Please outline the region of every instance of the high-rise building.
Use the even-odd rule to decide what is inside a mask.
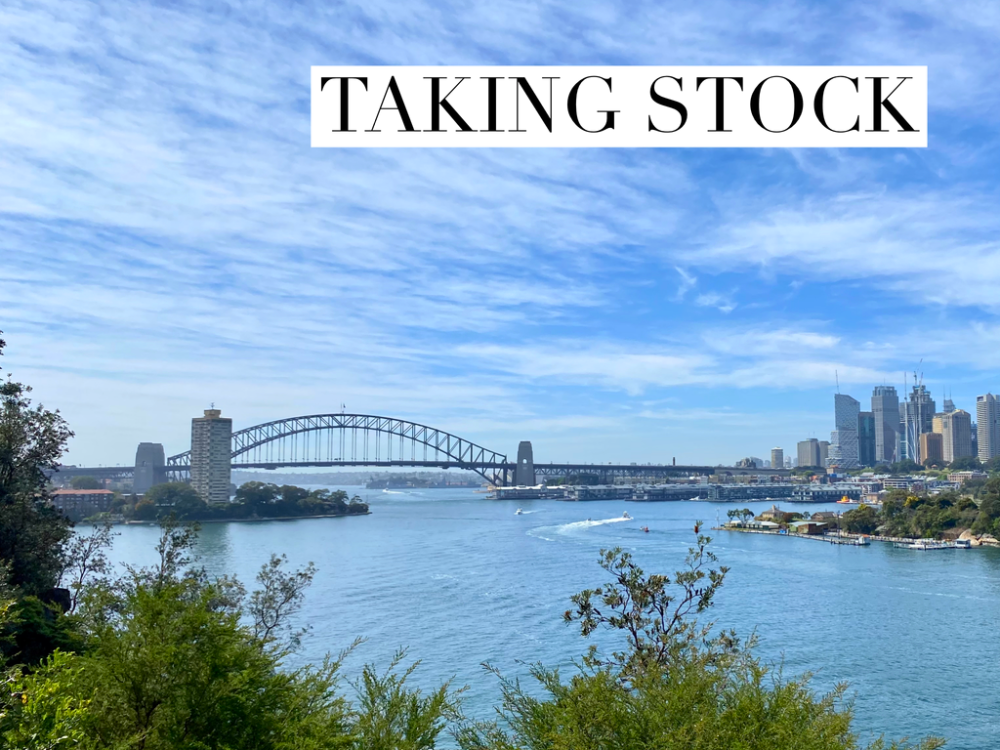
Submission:
[[[955,409],[950,412],[934,416],[933,427],[934,432],[942,435],[942,460],[948,463],[960,458],[973,456],[972,442],[971,415],[963,410]]]
[[[811,438],[797,443],[797,462],[799,467],[812,466],[822,466],[820,456],[819,441],[815,438]]]
[[[895,388],[891,386],[878,386],[874,389],[871,401],[875,424],[875,463],[895,463],[898,459],[897,451],[900,425],[899,400]]]
[[[782,448],[773,448],[771,451],[771,467],[777,469],[781,469],[785,466],[783,450]]]
[[[995,395],[988,393],[977,397],[976,415],[977,419],[978,456],[981,461],[986,462],[1000,454],[1000,403]]]
[[[944,414],[950,414],[956,410],[953,400],[949,397],[944,399],[943,404],[943,410],[942,410]]]
[[[919,438],[920,455],[922,462],[943,462],[943,434],[931,432],[921,434]]]
[[[846,394],[837,393],[835,397],[835,429],[831,434],[828,461],[828,466],[835,466],[841,469],[848,469],[857,468],[859,464],[858,441],[858,432],[860,404],[857,400]]]
[[[824,467],[827,465],[829,454],[830,441],[818,440],[819,450],[820,467]]]
[[[904,402],[900,405],[901,449],[901,456],[919,463],[923,460],[919,451],[919,435],[933,431],[933,417],[936,412],[936,404],[923,384],[913,387],[909,400]]]
[[[875,420],[873,412],[863,411],[859,413],[858,440],[858,447],[859,465],[867,467],[874,466],[876,462],[875,458],[876,446],[876,433]]]
[[[228,502],[230,498],[231,464],[232,419],[221,417],[221,410],[212,408],[204,411],[204,417],[192,419],[192,432],[190,462],[191,485],[206,502]]]

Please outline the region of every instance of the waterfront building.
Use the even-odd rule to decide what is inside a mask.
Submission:
[[[876,439],[876,433],[875,420],[873,412],[867,411],[861,411],[859,415],[858,438],[858,449],[859,463],[861,466],[870,467],[875,465]]]
[[[940,415],[935,415],[933,429],[942,436],[942,460],[948,463],[960,458],[973,456],[971,420],[971,414],[958,408],[951,411]]]
[[[716,502],[734,502],[773,499],[786,499],[791,497],[794,486],[790,483],[778,484],[721,484],[715,483],[708,486],[706,496],[709,501]]]
[[[996,396],[988,393],[977,397],[976,414],[977,418],[978,456],[981,461],[986,462],[1000,454],[1000,405]]]
[[[933,431],[933,417],[936,412],[936,404],[923,384],[913,387],[909,400],[904,402],[900,406],[900,432],[901,458],[909,459],[918,463],[922,460],[920,455],[919,436]]]
[[[943,462],[943,435],[939,433],[931,432],[920,435],[919,441],[920,454],[923,462],[934,461],[939,463]]]
[[[860,501],[862,489],[858,484],[810,484],[808,485],[796,485],[792,493],[791,501],[807,503],[826,503],[838,501],[844,497],[854,501]]]
[[[771,467],[777,469],[785,468],[785,463],[783,449],[778,447],[771,449],[770,459]]]
[[[232,435],[232,419],[221,417],[221,410],[212,408],[204,411],[204,417],[192,419],[192,430],[190,463],[191,485],[206,502],[228,502],[230,498]]]
[[[857,468],[859,464],[858,439],[858,431],[860,408],[860,403],[849,395],[837,393],[835,397],[835,429],[831,434],[831,440],[829,449],[828,466],[835,466],[841,469],[850,469]]]
[[[875,423],[875,463],[893,463],[897,461],[897,453],[900,421],[898,394],[893,386],[877,386],[873,391],[871,402]]]
[[[51,493],[51,503],[72,521],[80,521],[96,514],[110,511],[114,495],[112,491],[104,489],[90,490],[66,489],[58,489]]]

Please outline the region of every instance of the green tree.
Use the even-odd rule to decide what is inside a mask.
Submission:
[[[72,478],[70,482],[72,488],[80,490],[94,490],[103,489],[103,485],[97,478],[90,476],[78,476]]]
[[[819,697],[809,687],[809,676],[790,680],[764,665],[752,655],[753,639],[741,645],[732,633],[712,636],[712,625],[702,626],[688,618],[707,608],[724,575],[723,567],[698,579],[709,540],[701,537],[689,554],[688,567],[673,577],[642,574],[627,554],[617,550],[602,552],[601,565],[616,576],[608,586],[574,596],[577,614],[567,613],[567,620],[579,622],[584,637],[602,626],[625,641],[626,651],[600,658],[592,647],[590,655],[568,680],[557,671],[535,666],[530,672],[542,690],[530,690],[498,674],[503,698],[497,721],[461,724],[456,736],[461,750],[655,750],[673,748],[688,750],[858,750],[861,746],[851,728],[852,712],[843,700],[845,685]],[[915,745],[891,744],[892,748],[913,747],[929,750],[944,743],[930,738]],[[675,602],[683,603],[680,626],[674,621]],[[886,743],[881,739],[868,746],[870,750],[884,750]],[[702,607],[702,592],[710,594]],[[592,605],[600,598],[600,612]]]
[[[155,503],[145,499],[137,503],[134,508],[132,516],[137,520],[144,521],[156,520],[157,515],[157,509]]]
[[[29,397],[30,387],[16,382],[9,378],[0,384],[0,559],[9,563],[10,583],[29,595],[40,595],[57,584],[64,546],[71,533],[71,523],[50,504],[47,474],[57,469],[67,441],[73,434],[57,411],[50,411],[39,405],[32,407]]]
[[[242,484],[237,490],[235,497],[236,502],[245,504],[255,509],[271,504],[278,498],[279,493],[279,489],[276,484],[253,481]]]
[[[978,458],[974,456],[956,458],[949,466],[950,469],[954,471],[969,471],[981,469],[982,465]]]
[[[144,496],[144,502],[149,502],[157,508],[153,517],[171,512],[179,518],[195,520],[203,517],[207,508],[207,504],[198,494],[190,484],[183,482],[171,482],[154,486]],[[149,510],[142,510],[143,515],[148,514]],[[139,509],[137,505],[137,514]]]
[[[857,508],[845,512],[841,518],[841,525],[844,530],[851,533],[866,534],[874,534],[879,525],[879,519],[877,511],[871,505],[862,505]]]
[[[583,591],[571,598],[576,609],[565,612],[564,619],[568,622],[580,622],[581,635],[588,636],[603,626],[623,632],[628,649],[612,653],[609,657],[600,657],[595,646],[590,649],[584,663],[593,668],[612,668],[627,680],[652,666],[669,667],[672,662],[683,658],[702,642],[726,652],[734,643],[728,634],[706,641],[711,626],[699,627],[693,617],[709,608],[729,569],[723,566],[713,568],[717,558],[708,548],[711,539],[699,533],[701,522],[695,525],[696,545],[689,549],[685,569],[677,572],[673,577],[662,575],[645,576],[643,570],[634,563],[631,554],[620,549],[603,550],[599,565],[613,575],[613,581],[601,587]]]
[[[337,748],[348,750],[431,750],[457,709],[457,697],[446,685],[426,695],[406,685],[412,669],[399,672],[397,660],[385,674],[366,666],[358,683],[356,705],[343,692],[339,658],[329,658],[319,667],[286,668],[284,661],[294,644],[286,639],[309,571],[284,572],[282,561],[271,561],[261,576],[280,594],[276,597],[250,595],[255,607],[252,616],[243,586],[231,579],[209,580],[205,573],[189,565],[194,532],[168,522],[158,543],[159,561],[149,568],[131,569],[121,580],[89,586],[80,608],[89,647],[80,654],[57,653],[36,671],[9,675],[5,710],[0,718],[0,731],[9,748],[74,747],[83,750],[121,749],[166,750],[206,748],[233,750],[279,750]],[[265,628],[256,627],[258,615]]]

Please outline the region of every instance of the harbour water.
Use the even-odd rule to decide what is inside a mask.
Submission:
[[[600,548],[626,547],[647,572],[674,572],[682,563],[697,519],[714,526],[733,505],[698,502],[638,503],[621,502],[491,501],[469,489],[376,491],[345,488],[371,502],[372,516],[255,523],[206,524],[201,533],[198,554],[210,574],[236,574],[247,586],[271,553],[285,553],[294,566],[313,561],[319,570],[300,618],[312,628],[296,658],[306,663],[342,649],[358,636],[368,638],[345,665],[349,675],[365,661],[384,665],[401,645],[422,662],[415,679],[426,687],[453,678],[456,685],[468,685],[465,707],[468,714],[487,718],[499,694],[495,678],[485,674],[480,664],[489,661],[509,675],[525,675],[527,662],[569,668],[589,644],[561,619],[574,592],[603,583],[607,578],[596,562]],[[1000,741],[1000,682],[995,678],[1000,620],[1000,549],[975,549],[926,553],[875,543],[868,547],[816,544],[808,540],[715,531],[713,547],[721,563],[731,568],[710,616],[722,626],[759,637],[759,654],[791,675],[812,671],[814,688],[821,691],[847,680],[861,735],[884,731],[890,737],[943,735],[952,749],[993,750]],[[154,558],[155,527],[119,527],[113,555],[118,562],[149,564]],[[837,505],[809,505],[803,511],[838,509]],[[771,503],[749,504],[756,513]]]

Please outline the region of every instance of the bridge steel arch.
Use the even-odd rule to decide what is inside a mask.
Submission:
[[[319,466],[431,466],[468,469],[475,472],[494,485],[503,486],[509,483],[508,473],[513,469],[504,455],[442,430],[396,418],[359,414],[319,414],[282,419],[243,429],[232,434],[232,468],[265,468]],[[168,457],[166,470],[177,472],[190,464],[190,451]]]

